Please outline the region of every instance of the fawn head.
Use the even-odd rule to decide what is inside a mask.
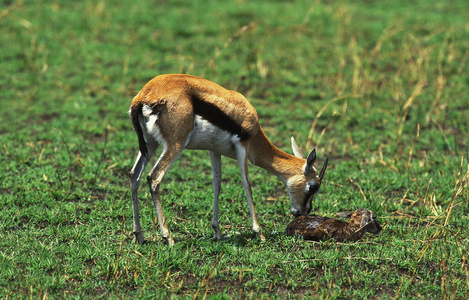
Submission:
[[[349,224],[350,223],[356,228],[365,229],[365,233],[370,232],[376,234],[380,232],[382,228],[380,224],[377,222],[377,218],[376,214],[371,211],[367,209],[358,209],[352,212],[344,212],[336,214],[340,217],[345,218],[350,218]]]

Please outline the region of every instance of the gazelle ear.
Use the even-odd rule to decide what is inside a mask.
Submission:
[[[302,152],[298,146],[293,136],[291,138],[292,150],[294,155],[299,158],[303,159],[305,158]]]
[[[320,171],[319,174],[320,179],[322,180],[324,176],[325,172],[327,168],[328,162],[328,157],[326,157],[325,161],[324,161]]]
[[[341,213],[336,213],[336,215],[342,218],[350,218],[352,216],[353,212],[339,212]]]
[[[313,170],[313,168],[316,158],[316,148],[313,148],[309,154],[308,155],[306,164],[305,169],[305,174],[307,174]]]

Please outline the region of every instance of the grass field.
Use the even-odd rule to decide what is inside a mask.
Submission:
[[[469,299],[469,116],[469,5],[466,0],[440,1],[427,0],[361,1],[232,1],[2,0],[0,10],[0,298],[222,298],[417,299]],[[257,109],[262,125],[273,144],[290,153],[289,137],[294,136],[305,152],[317,146],[319,165],[327,155],[330,159],[323,186],[313,202],[313,213],[326,216],[360,207],[375,211],[384,228],[379,236],[368,235],[358,243],[310,242],[284,236],[283,232],[291,219],[288,196],[281,182],[260,168],[249,168],[258,217],[267,241],[262,243],[251,233],[248,209],[236,163],[224,158],[220,222],[226,239],[213,243],[211,174],[208,153],[186,150],[167,175],[162,186],[163,204],[176,245],[172,247],[162,244],[151,199],[146,183],[140,188],[142,225],[148,244],[135,245],[132,234],[132,213],[128,175],[137,153],[137,139],[127,114],[131,99],[150,78],[163,73],[185,73],[201,76],[244,94]]]

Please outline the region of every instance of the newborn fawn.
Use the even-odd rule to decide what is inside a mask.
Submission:
[[[320,216],[312,215],[301,216],[294,219],[287,227],[285,233],[290,236],[301,236],[306,240],[316,240],[314,241],[326,240],[332,238],[340,242],[349,241],[357,241],[367,232],[377,234],[382,230],[381,226],[377,221],[377,216],[372,211],[365,209],[359,209],[352,212],[345,212],[336,214],[340,217],[345,218],[350,218],[349,222]]]

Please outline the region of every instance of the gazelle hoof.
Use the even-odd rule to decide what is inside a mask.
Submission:
[[[166,237],[163,237],[163,242],[168,245],[170,246],[174,246],[175,243],[172,237],[170,236]]]
[[[222,235],[220,230],[218,228],[218,230],[214,228],[215,229],[215,233],[213,237],[214,242],[215,241],[220,240],[222,239]]]
[[[139,245],[144,244],[145,241],[142,233],[140,232],[134,232],[135,238],[136,243],[141,244]]]
[[[266,240],[266,238],[264,236],[261,232],[258,232],[258,236],[261,242],[265,242]]]

